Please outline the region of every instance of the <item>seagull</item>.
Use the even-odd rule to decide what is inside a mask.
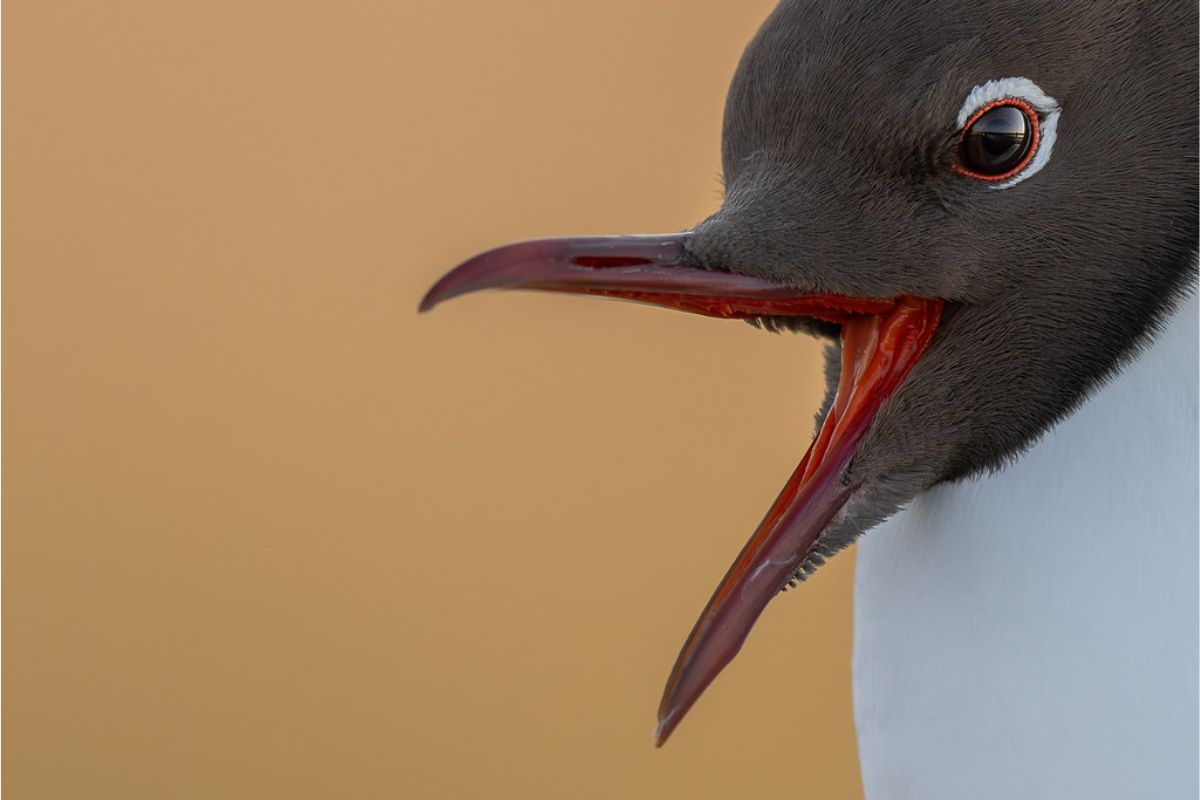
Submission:
[[[768,602],[857,541],[853,683],[864,789],[869,798],[1195,798],[1198,794],[1198,554],[1197,193],[1197,10],[1194,3],[982,0],[783,0],[750,42],[732,79],[722,128],[723,203],[715,214],[680,234],[541,239],[503,246],[465,261],[430,288],[419,309],[480,289],[527,289],[616,298],[818,336],[827,342],[827,391],[814,441],[701,613],[668,679],[658,714],[657,743],[662,744],[741,647]]]

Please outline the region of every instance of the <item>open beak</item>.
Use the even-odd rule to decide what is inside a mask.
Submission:
[[[444,276],[426,295],[419,306],[423,312],[452,297],[485,288],[519,288],[593,295],[637,301],[715,317],[804,316],[841,326],[842,362],[837,396],[813,443],[780,494],[715,591],[682,648],[666,686],[658,712],[656,742],[660,747],[714,678],[735,657],[761,612],[813,553],[824,530],[859,488],[845,481],[848,466],[882,403],[895,391],[930,342],[940,320],[942,301],[908,297],[869,299],[807,292],[743,275],[700,268],[688,252],[689,233],[663,235],[542,239],[504,246],[471,258]]]

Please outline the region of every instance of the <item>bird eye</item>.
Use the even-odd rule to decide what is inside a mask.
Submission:
[[[988,182],[1005,181],[1020,172],[1033,158],[1038,148],[1040,132],[1038,114],[1029,104],[1019,98],[1003,98],[987,104],[977,110],[963,126],[958,143],[957,163],[953,167],[958,174]]]

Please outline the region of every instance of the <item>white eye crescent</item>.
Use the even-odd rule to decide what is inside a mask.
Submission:
[[[958,112],[957,123],[960,133],[958,163],[954,166],[957,173],[986,182],[990,188],[1000,189],[1008,188],[1032,176],[1042,169],[1049,160],[1055,140],[1057,124],[1061,111],[1060,104],[1032,81],[1023,77],[1012,77],[989,81],[972,88]],[[978,155],[972,156],[972,152],[981,153],[986,151],[976,141],[968,141],[967,135],[987,112],[1007,107],[1018,108],[1027,114],[1032,113],[1028,150],[1023,157],[1017,159],[1014,169],[995,172],[975,168],[963,159],[980,159]],[[1005,141],[993,135],[991,141],[995,150],[995,143]],[[963,148],[964,141],[973,146],[973,150]]]

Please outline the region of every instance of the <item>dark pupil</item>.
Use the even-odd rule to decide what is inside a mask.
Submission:
[[[961,159],[964,167],[973,172],[984,175],[999,175],[1011,170],[1020,164],[1031,144],[1031,124],[1024,111],[1014,106],[998,106],[981,115],[964,134],[961,145]]]

